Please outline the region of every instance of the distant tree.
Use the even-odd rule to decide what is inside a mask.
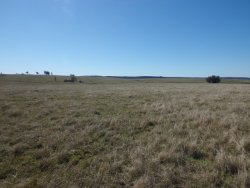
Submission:
[[[209,83],[220,83],[221,81],[221,80],[220,76],[217,76],[213,75],[208,77],[207,76],[206,81]]]
[[[72,82],[76,82],[77,81],[77,77],[73,74],[70,75],[70,79]]]
[[[76,82],[77,82],[77,77],[73,74],[72,73],[69,77],[69,79],[65,79],[64,82],[73,82],[71,83]]]
[[[39,75],[39,72],[36,72],[37,75]]]
[[[45,76],[46,75],[50,75],[50,72],[48,71],[44,71]]]
[[[26,74],[29,74],[28,70],[27,72],[26,70]]]

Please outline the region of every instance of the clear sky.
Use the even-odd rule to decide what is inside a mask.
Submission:
[[[22,73],[28,71],[32,73],[48,70],[56,74],[97,75],[116,75],[137,76],[141,75],[164,76],[206,76],[214,74],[224,76],[243,76],[250,77],[250,0],[0,0],[0,72],[7,73]]]

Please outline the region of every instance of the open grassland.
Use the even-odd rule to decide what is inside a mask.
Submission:
[[[81,81],[86,84],[111,84],[132,83],[185,83],[206,83],[205,78],[201,78],[177,77],[176,78],[172,77],[167,78],[167,77],[158,78],[134,77],[118,77],[86,76],[78,76],[78,81]],[[0,83],[3,82],[34,83],[53,83],[57,84],[62,83],[65,79],[70,78],[66,76],[54,75],[49,76],[41,75],[22,75],[14,74],[12,75],[0,75]],[[231,84],[250,84],[250,79],[232,79],[228,78],[226,79],[222,79],[222,83]],[[56,77],[56,83],[54,79],[54,78]]]
[[[0,187],[163,187],[250,187],[250,84],[221,84],[193,83],[169,83],[162,81],[151,81],[125,80],[108,78],[103,80],[99,78],[82,78],[83,82],[75,84],[69,83],[46,81],[42,79],[35,81],[26,76],[28,80],[9,78],[0,78]]]

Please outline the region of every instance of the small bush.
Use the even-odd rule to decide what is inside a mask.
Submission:
[[[209,83],[220,83],[221,81],[221,80],[220,76],[218,76],[212,75],[214,76],[210,76],[206,78],[206,81]]]
[[[64,82],[73,82],[71,83],[76,82],[77,82],[77,77],[73,74],[71,74],[69,78],[70,79],[65,79]]]
[[[70,80],[73,82],[77,82],[77,77],[73,74],[70,75]]]

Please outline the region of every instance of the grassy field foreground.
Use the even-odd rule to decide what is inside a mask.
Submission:
[[[250,85],[232,84],[220,84],[216,85],[203,83],[142,83],[138,82],[124,83],[87,84],[55,83],[34,83],[24,82],[20,83],[12,81],[0,83],[0,187],[161,187],[250,187]]]

